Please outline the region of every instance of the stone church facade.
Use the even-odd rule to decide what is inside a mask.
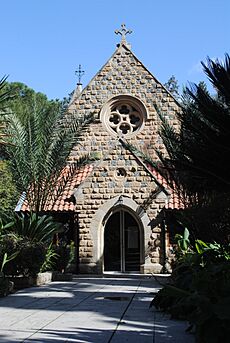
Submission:
[[[164,87],[147,69],[131,50],[122,32],[122,39],[112,56],[82,91],[78,85],[68,110],[79,115],[85,115],[93,113],[95,120],[81,139],[81,144],[75,147],[71,154],[71,161],[83,154],[90,152],[96,152],[99,159],[93,165],[85,167],[71,191],[75,199],[74,203],[71,208],[77,218],[79,273],[125,272],[156,273],[162,272],[163,264],[162,259],[165,254],[161,249],[169,249],[167,234],[163,239],[167,241],[162,243],[162,227],[158,218],[163,209],[169,207],[172,202],[173,195],[165,186],[159,175],[144,164],[141,160],[125,143],[131,144],[141,149],[146,147],[150,155],[155,158],[153,146],[165,151],[157,131],[160,127],[160,120],[155,108],[158,107],[172,125],[179,127],[175,115],[179,108],[178,103]]]

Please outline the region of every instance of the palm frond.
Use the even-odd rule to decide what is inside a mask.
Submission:
[[[218,91],[224,99],[227,104],[230,104],[230,56],[227,54],[225,54],[225,60],[223,63],[217,59],[214,61],[208,57],[207,58],[207,63],[202,62],[202,64],[204,71],[213,85]]]
[[[10,91],[6,90],[6,83],[8,76],[4,75],[0,80],[0,115],[3,115],[5,112],[6,106],[6,102],[9,100],[11,93]]]
[[[87,156],[83,157],[79,155],[77,159],[78,161],[75,165],[71,167],[65,177],[61,178],[63,171],[67,166],[70,153],[74,146],[78,144],[82,136],[89,126],[93,119],[92,115],[84,117],[73,117],[68,113],[63,111],[60,105],[50,106],[45,106],[37,101],[35,96],[31,102],[24,115],[13,113],[7,116],[8,123],[6,133],[9,134],[9,140],[13,145],[7,146],[7,151],[10,157],[12,169],[19,191],[26,191],[27,195],[26,199],[30,208],[40,212],[47,203],[47,199],[54,199],[59,197],[61,192],[69,181],[74,170],[81,164],[89,158]]]

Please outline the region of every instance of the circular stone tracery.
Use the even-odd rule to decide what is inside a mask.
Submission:
[[[104,123],[109,131],[118,135],[123,135],[130,136],[138,132],[144,123],[144,119],[148,116],[145,108],[143,104],[137,99],[133,97],[129,96],[117,96],[109,101],[102,109],[101,114],[101,119]]]
[[[142,116],[134,106],[131,106],[127,104],[121,104],[123,105],[118,105],[113,107],[110,114],[109,118],[109,122],[110,126],[115,132],[119,134],[121,133],[125,135],[126,134],[134,132],[139,128],[141,123],[142,123]]]

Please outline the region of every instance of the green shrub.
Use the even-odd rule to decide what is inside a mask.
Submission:
[[[51,243],[48,248],[46,252],[45,259],[40,269],[40,273],[41,272],[51,271],[55,269],[56,261],[58,259],[59,255],[55,252],[55,248],[52,243]]]
[[[70,260],[71,254],[71,250],[70,245],[64,242],[60,242],[58,246],[55,246],[55,252],[57,253],[58,257],[55,262],[54,269],[55,270],[61,272],[65,272]]]
[[[63,231],[62,224],[54,221],[52,216],[46,215],[39,216],[35,213],[26,214],[20,213],[21,214],[16,214],[12,222],[7,225],[9,231],[13,232],[21,236],[26,237],[31,241],[44,242],[49,244],[51,240],[52,241],[54,234],[58,233]]]
[[[76,256],[76,251],[74,241],[71,241],[69,245],[70,249],[70,254],[68,263],[70,264],[75,262]]]
[[[155,306],[156,308],[164,311],[170,313],[173,318],[184,319],[188,320],[195,328],[196,336],[196,342],[201,343],[226,343],[229,341],[230,325],[230,245],[223,246],[216,243],[210,244],[197,240],[195,244],[194,250],[188,250],[178,254],[178,257],[173,270],[170,283],[161,289],[152,301],[151,306]]]
[[[10,255],[8,255],[6,251],[4,254],[0,265],[1,266],[0,270],[0,274],[1,273],[5,274],[3,272],[5,265],[11,261],[16,258],[19,252],[17,251],[15,252]]]
[[[35,277],[40,271],[41,267],[43,264],[45,260],[46,252],[46,248],[45,244],[41,242],[37,242],[25,241],[22,245],[20,251],[20,252],[16,259],[15,259],[18,264],[18,270],[19,274],[21,274],[25,276],[31,276]],[[15,263],[15,260],[11,262]]]
[[[9,255],[18,252],[15,258],[7,263],[4,268],[4,273],[7,275],[16,276],[20,275],[27,276],[36,276],[45,260],[46,248],[45,244],[41,242],[32,242],[24,237],[18,236],[14,234],[7,234],[2,237],[1,241],[0,258],[1,262],[5,253]]]
[[[9,162],[0,159],[0,218],[4,217],[8,217],[12,216],[13,209],[14,209],[17,203],[17,199],[19,198],[19,195],[16,189],[15,185],[13,181],[12,174],[9,167]]]

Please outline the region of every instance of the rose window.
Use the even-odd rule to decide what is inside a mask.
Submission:
[[[142,117],[141,115],[135,107],[127,104],[121,104],[123,105],[118,105],[113,107],[110,114],[109,119],[109,124],[113,131],[117,132],[115,133],[126,135],[134,132],[139,128],[142,123]]]
[[[147,119],[147,112],[145,107],[143,103],[138,99],[129,95],[121,95],[115,97],[111,99],[105,104],[101,110],[100,116],[101,120],[104,124],[107,129],[112,135],[116,135],[120,136],[124,135],[127,137],[137,134],[144,124],[145,119]]]

